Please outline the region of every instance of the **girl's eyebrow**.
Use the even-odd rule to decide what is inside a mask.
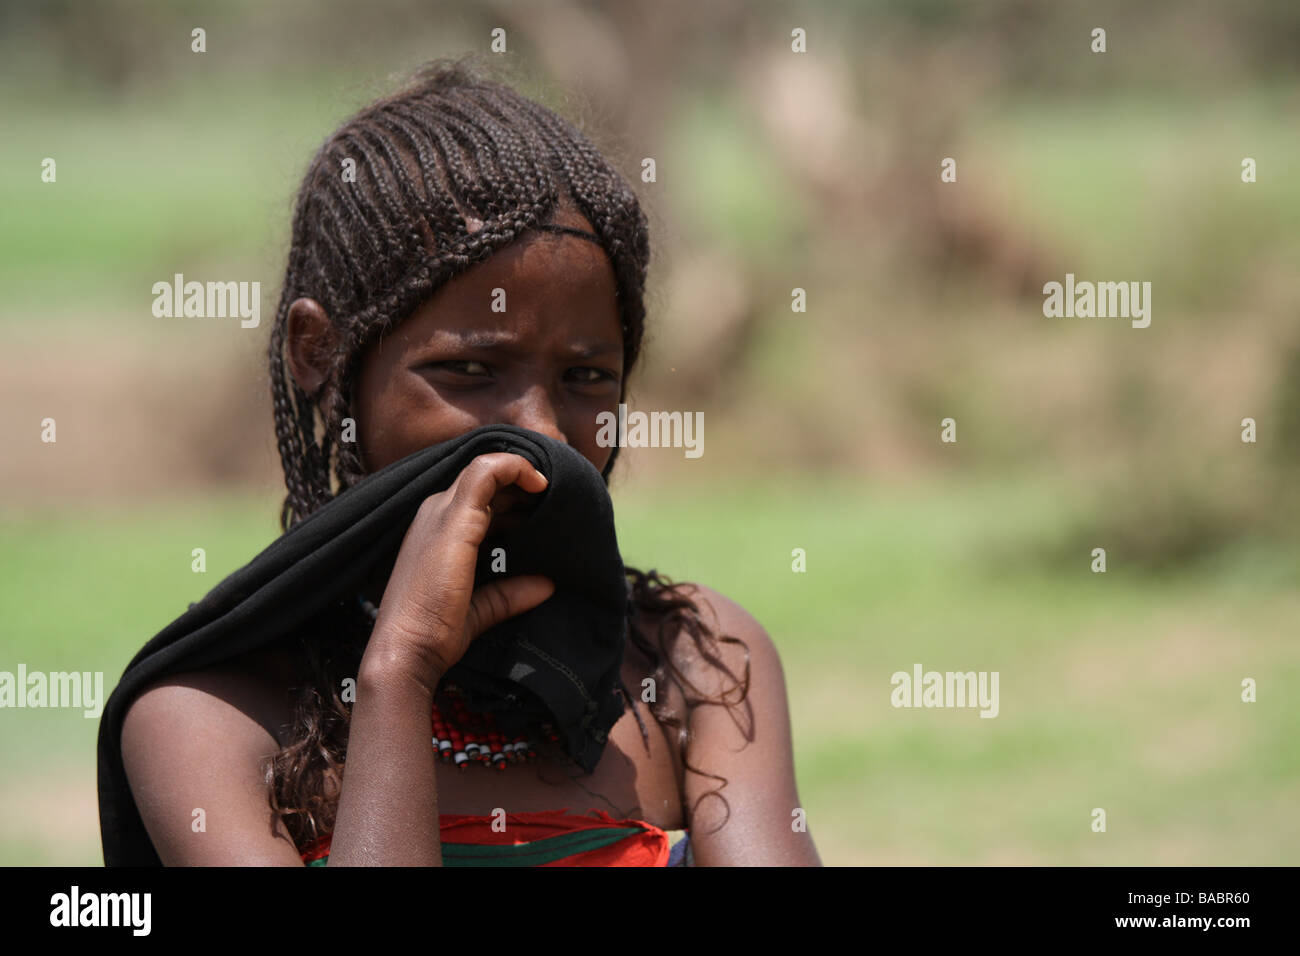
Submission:
[[[431,346],[454,347],[478,350],[498,350],[508,352],[528,352],[517,344],[517,334],[507,331],[438,329],[428,342]],[[622,345],[601,339],[571,339],[562,351],[575,358],[587,359],[612,355],[622,355]]]
[[[622,354],[621,344],[616,344],[601,340],[576,340],[571,342],[565,352],[576,358],[589,359]]]

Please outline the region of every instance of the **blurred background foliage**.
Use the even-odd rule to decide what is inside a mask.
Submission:
[[[1025,0],[830,2],[316,2],[55,1],[0,6],[0,290],[0,423],[5,433],[1,659],[105,669],[110,686],[142,641],[272,538],[279,481],[264,364],[295,188],[316,147],[338,123],[430,58],[480,50],[502,78],[576,122],[613,159],[641,198],[652,223],[649,348],[630,395],[633,407],[704,410],[707,454],[697,461],[653,448],[625,456],[613,483],[628,560],[717,587],[751,609],[777,638],[787,668],[805,801],[826,862],[1283,862],[1297,850],[1296,706],[1276,701],[1295,674],[1296,469],[1300,462],[1300,334],[1295,299],[1300,233],[1300,6],[1290,0],[1058,3]],[[95,861],[93,743],[83,725],[28,712],[0,718],[0,744],[24,770],[0,788],[0,862]],[[1004,713],[996,722],[890,710],[887,675],[917,660],[942,668],[1003,669]],[[175,274],[262,282],[262,327],[153,318],[150,286]],[[1152,326],[1138,331],[1123,320],[1043,318],[1042,285],[1069,272],[1080,280],[1152,282]],[[1131,800],[1124,846],[1101,844],[1086,828],[1088,812]],[[1251,717],[1236,698],[1242,675],[1273,688]],[[48,810],[50,789],[73,801],[45,831],[23,822]],[[193,541],[213,544],[205,581],[188,572]],[[809,574],[790,575],[790,548],[809,548]],[[509,54],[486,53],[492,28],[507,29]],[[958,420],[958,444],[939,443],[940,419]],[[58,419],[57,446],[38,441],[43,417]],[[1087,571],[1097,546],[1108,549],[1108,575]],[[794,26],[808,31],[808,54],[789,52]],[[643,156],[656,157],[658,183],[639,181]],[[942,158],[957,159],[958,182],[939,182]],[[57,159],[57,185],[39,181],[45,156]],[[808,313],[790,312],[793,288],[807,289]],[[1244,417],[1258,422],[1258,444],[1240,442]],[[1107,29],[1107,53],[1089,52],[1095,26]],[[1258,161],[1258,183],[1240,182],[1245,156]],[[207,53],[189,51],[193,27],[206,29]]]

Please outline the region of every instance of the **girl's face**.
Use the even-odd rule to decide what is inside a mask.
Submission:
[[[596,443],[598,412],[617,410],[623,371],[623,349],[614,273],[606,255],[596,243],[563,234],[532,232],[444,285],[414,313],[366,349],[361,358],[356,386],[357,438],[366,472],[373,472],[419,450],[489,424],[515,424],[569,444],[603,472],[613,450]],[[556,222],[591,232],[591,224],[578,214],[557,217]]]

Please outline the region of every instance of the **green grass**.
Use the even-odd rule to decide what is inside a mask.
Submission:
[[[51,102],[14,93],[0,164],[0,205],[15,228],[0,231],[0,284],[8,290],[0,310],[0,327],[50,320],[93,322],[85,306],[130,310],[150,329],[151,284],[180,271],[202,279],[236,277],[261,281],[267,298],[281,278],[292,198],[310,157],[331,128],[374,91],[362,83],[357,79],[312,73],[212,82],[201,75],[118,103],[65,95]],[[1137,93],[1046,101],[999,97],[982,113],[972,113],[961,131],[962,176],[1013,225],[1051,242],[1079,274],[1147,278],[1160,288],[1162,306],[1214,310],[1252,300],[1260,264],[1287,260],[1296,245],[1291,225],[1300,209],[1296,130],[1273,119],[1284,114],[1289,87],[1261,85],[1250,89],[1228,88],[1216,100]],[[725,246],[763,270],[808,252],[801,235],[815,217],[736,106],[702,97],[682,101],[666,134],[661,175],[673,183],[683,215],[709,246]],[[1259,162],[1259,182],[1240,183],[1240,161],[1247,154]],[[42,183],[40,162],[47,156],[59,163],[57,184]]]
[[[1260,540],[1176,574],[1152,575],[1114,565],[1106,575],[1006,561],[997,556],[1039,548],[1064,522],[1063,490],[1046,479],[1015,484],[969,482],[892,487],[772,476],[759,482],[703,484],[656,495],[615,491],[621,545],[628,563],[706,584],[742,603],[766,628],[780,649],[788,684],[801,800],[825,863],[1282,864],[1296,859],[1300,836],[1293,809],[1300,785],[1300,711],[1289,691],[1300,677],[1300,655],[1292,638],[1300,599],[1278,568],[1295,568],[1295,553]],[[9,516],[0,527],[0,604],[6,612],[0,668],[103,670],[109,687],[141,644],[274,535],[273,500],[235,497],[108,512]],[[0,784],[0,863],[98,863],[93,767],[97,723],[72,712],[16,710],[1,715],[0,746],[8,773]],[[983,720],[972,710],[893,709],[889,676],[918,662],[927,669],[999,671],[1000,716]],[[1243,677],[1258,681],[1258,703],[1239,701]],[[194,546],[207,549],[207,575],[189,569]],[[1108,811],[1108,833],[1089,829],[1094,806]],[[807,550],[807,573],[790,570],[795,546]]]
[[[343,79],[297,76],[276,81],[277,96],[266,96],[265,79],[245,78],[214,84],[200,77],[117,104],[66,96],[52,103],[15,97],[0,165],[0,199],[10,222],[23,225],[0,233],[0,275],[7,292],[0,319],[7,326],[49,319],[51,310],[65,323],[95,323],[106,308],[131,311],[142,330],[157,326],[150,313],[152,284],[180,271],[200,280],[236,278],[263,282],[263,312],[282,273],[293,195],[317,146],[346,113],[351,92]],[[42,182],[40,165],[46,156],[57,161],[57,182]]]
[[[1213,97],[1124,93],[1065,101],[1040,99],[1027,92],[1020,101],[998,100],[987,115],[971,119],[964,148],[980,165],[971,175],[997,183],[1006,212],[1068,256],[1067,263],[1080,280],[1093,276],[1142,278],[1159,288],[1164,309],[1207,311],[1238,308],[1253,299],[1261,263],[1290,261],[1297,242],[1292,224],[1300,210],[1300,133],[1292,126],[1270,122],[1269,117],[1286,108],[1290,87],[1261,85],[1248,91],[1226,90]],[[1257,160],[1258,182],[1247,184],[1240,179],[1245,156]]]

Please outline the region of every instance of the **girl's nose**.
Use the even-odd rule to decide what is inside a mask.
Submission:
[[[541,388],[530,391],[512,406],[507,417],[508,422],[540,433],[561,442],[568,444],[567,438],[559,423],[559,416],[555,401]]]

